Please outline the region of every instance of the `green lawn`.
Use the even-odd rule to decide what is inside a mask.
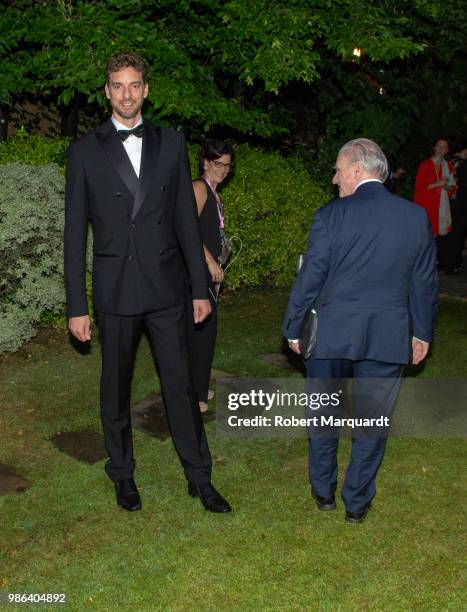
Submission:
[[[80,355],[70,346],[66,332],[44,333],[16,354],[0,358],[0,461],[12,465],[34,485],[21,495],[0,497],[0,592],[66,592],[70,609],[123,610],[465,610],[467,606],[465,561],[466,473],[466,439],[391,439],[378,480],[378,496],[364,525],[345,524],[341,500],[336,512],[320,513],[310,498],[307,476],[307,444],[305,439],[269,440],[229,440],[216,438],[215,423],[207,425],[214,461],[214,483],[230,500],[235,512],[226,516],[211,515],[187,495],[184,478],[170,440],[162,442],[135,431],[136,475],[143,499],[143,511],[132,514],[118,509],[110,481],[104,476],[103,461],[91,466],[77,461],[58,451],[48,439],[56,432],[100,427],[98,412],[99,349],[96,341],[89,355]],[[282,346],[280,326],[287,298],[286,291],[259,291],[225,295],[220,307],[220,325],[215,367],[240,376],[300,376],[294,372],[284,372],[259,360],[257,354],[279,352]],[[464,377],[467,370],[467,302],[445,299],[440,306],[437,340],[431,358],[420,375],[429,378]],[[139,349],[132,398],[139,401],[158,386],[145,340]],[[340,448],[340,466],[345,466],[349,445],[345,439]]]

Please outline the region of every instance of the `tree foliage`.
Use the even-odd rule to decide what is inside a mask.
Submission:
[[[466,13],[460,1],[441,3],[424,1],[298,0],[33,0],[14,0],[7,3],[0,17],[0,30],[3,34],[0,46],[0,103],[7,103],[13,95],[26,91],[56,96],[59,103],[66,106],[78,93],[92,103],[105,104],[102,88],[104,62],[113,51],[127,49],[143,53],[150,66],[153,85],[150,91],[150,111],[160,119],[193,125],[207,131],[212,126],[225,126],[240,132],[267,136],[288,129],[287,114],[277,111],[278,95],[287,84],[295,82],[310,83],[321,81],[332,62],[338,69],[352,60],[353,48],[360,47],[371,62],[388,63],[410,57],[427,49],[435,38],[434,22],[441,18],[446,38],[452,46],[460,44],[452,34],[451,24],[460,24]],[[447,62],[453,50],[444,49],[439,52]],[[454,12],[446,7],[455,4]]]

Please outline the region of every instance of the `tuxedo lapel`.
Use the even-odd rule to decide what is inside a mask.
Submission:
[[[114,127],[110,120],[98,128],[95,133],[107,157],[127,188],[134,199],[138,191],[138,179],[130,160]]]
[[[154,177],[160,150],[161,140],[161,132],[160,127],[154,126],[145,121],[145,125],[142,147],[142,154],[140,174],[138,188],[136,192],[132,214],[133,219],[140,209],[148,192],[151,183]]]

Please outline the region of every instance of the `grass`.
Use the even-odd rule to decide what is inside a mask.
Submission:
[[[378,492],[373,509],[363,526],[344,523],[342,502],[336,512],[320,513],[310,498],[307,477],[307,445],[305,439],[267,440],[216,439],[215,422],[207,425],[214,461],[214,482],[235,507],[232,516],[212,516],[187,495],[183,475],[170,440],[162,442],[135,431],[137,478],[143,500],[143,511],[133,514],[118,510],[101,462],[91,466],[76,461],[56,449],[49,439],[56,432],[88,428],[99,430],[98,391],[99,351],[95,342],[89,355],[80,355],[70,346],[66,332],[45,333],[17,353],[0,360],[0,460],[13,466],[34,485],[21,495],[0,497],[0,592],[65,592],[70,610],[306,610],[464,610],[466,605],[465,540],[461,528],[467,514],[465,439],[391,439],[378,480]],[[240,376],[299,376],[295,371],[284,372],[258,359],[257,354],[281,351],[280,325],[287,298],[286,291],[261,291],[226,295],[220,307],[220,328],[215,367]],[[420,376],[431,378],[464,377],[467,369],[467,303],[457,300],[441,301],[437,340],[431,357]],[[138,353],[132,399],[139,400],[159,387],[145,340]],[[350,443],[343,439],[339,452],[340,466],[345,466]]]

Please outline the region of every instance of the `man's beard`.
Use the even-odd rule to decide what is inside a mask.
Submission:
[[[117,109],[118,115],[119,114],[126,119],[131,119],[137,116],[141,110],[142,106],[142,102],[141,104],[137,104],[128,109],[126,109],[121,105],[117,106],[116,111]]]

